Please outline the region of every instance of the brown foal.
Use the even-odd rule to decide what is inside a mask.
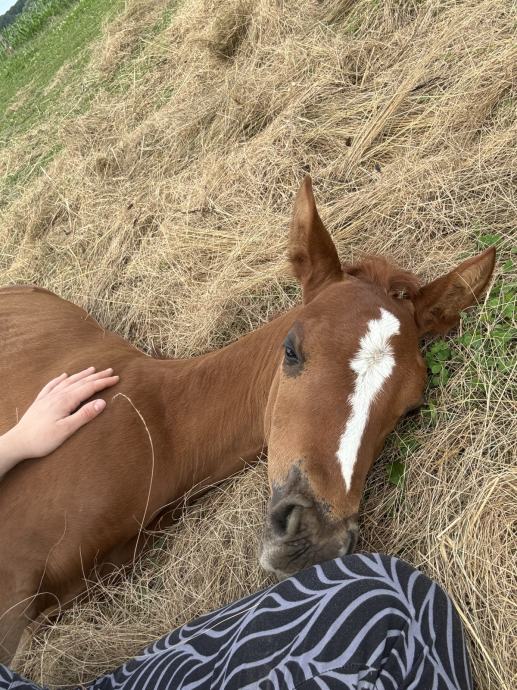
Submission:
[[[143,544],[142,528],[154,526],[159,516],[194,486],[201,490],[235,472],[268,445],[268,470],[272,493],[266,520],[261,565],[283,576],[304,567],[351,551],[356,543],[358,509],[367,472],[399,418],[421,402],[427,371],[419,350],[419,338],[426,333],[445,332],[457,322],[460,311],[474,303],[490,281],[495,259],[493,248],[459,265],[455,270],[421,288],[415,275],[397,269],[380,257],[342,268],[334,244],[317,214],[310,178],[305,179],[297,196],[289,237],[289,257],[303,291],[303,303],[225,348],[191,360],[153,360],[101,326],[78,307],[45,290],[31,287],[11,287],[0,290],[0,350],[3,390],[0,402],[0,434],[13,426],[44,383],[61,372],[112,366],[121,377],[118,386],[102,394],[108,407],[94,424],[85,426],[63,446],[43,460],[26,461],[9,472],[0,485],[0,661],[10,661],[25,626],[44,610],[65,605],[83,591],[89,574],[131,562]]]

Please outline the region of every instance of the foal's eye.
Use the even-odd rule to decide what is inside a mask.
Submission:
[[[285,359],[286,363],[291,364],[295,364],[299,362],[298,357],[292,345],[287,341],[284,346],[285,352]]]

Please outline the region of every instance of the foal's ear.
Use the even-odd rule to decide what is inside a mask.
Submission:
[[[304,304],[308,302],[328,283],[343,279],[341,266],[335,246],[328,232],[324,226],[318,214],[312,189],[311,177],[307,175],[304,179],[295,199],[289,235],[289,259],[292,265],[295,275],[300,282],[302,287]]]
[[[421,288],[414,300],[416,321],[421,335],[428,333],[444,333],[450,329],[458,322],[460,312],[475,303],[487,286],[492,275],[495,262],[495,248],[491,247],[482,253],[463,262],[449,273],[435,280]]]

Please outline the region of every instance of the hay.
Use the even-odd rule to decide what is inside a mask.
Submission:
[[[285,263],[286,230],[293,194],[305,169],[311,168],[321,213],[346,261],[365,251],[389,254],[404,266],[431,278],[475,251],[481,233],[498,233],[503,249],[514,243],[517,214],[515,175],[517,42],[511,1],[351,2],[299,0],[185,0],[171,18],[145,12],[146,2],[128,2],[127,14],[109,26],[90,68],[91,80],[110,79],[86,115],[60,121],[61,153],[41,176],[0,212],[1,282],[37,282],[86,307],[100,322],[149,352],[159,350],[169,356],[190,356],[227,343],[295,302],[298,295]],[[469,348],[460,349],[451,383],[431,393],[437,406],[436,419],[410,427],[419,444],[408,460],[404,492],[386,482],[386,464],[400,456],[395,433],[370,476],[362,512],[362,548],[400,555],[442,583],[452,595],[466,624],[477,683],[482,690],[515,688],[515,590],[516,449],[515,370],[503,376],[490,362],[474,365],[486,391],[478,396],[467,382],[474,360]],[[224,485],[191,508],[131,576],[96,588],[52,627],[38,632],[17,668],[32,678],[50,685],[85,681],[125,660],[147,642],[195,616],[267,584],[255,558],[267,489],[262,464]],[[30,160],[30,137],[1,151],[0,171],[20,155]],[[510,269],[503,279],[516,280]]]

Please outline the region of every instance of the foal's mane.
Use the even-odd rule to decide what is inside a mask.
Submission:
[[[389,295],[397,299],[408,299],[413,300],[419,291],[420,287],[420,282],[417,276],[411,272],[401,269],[384,257],[375,255],[367,255],[357,263],[351,264],[343,264],[342,267],[344,273],[381,287]]]

